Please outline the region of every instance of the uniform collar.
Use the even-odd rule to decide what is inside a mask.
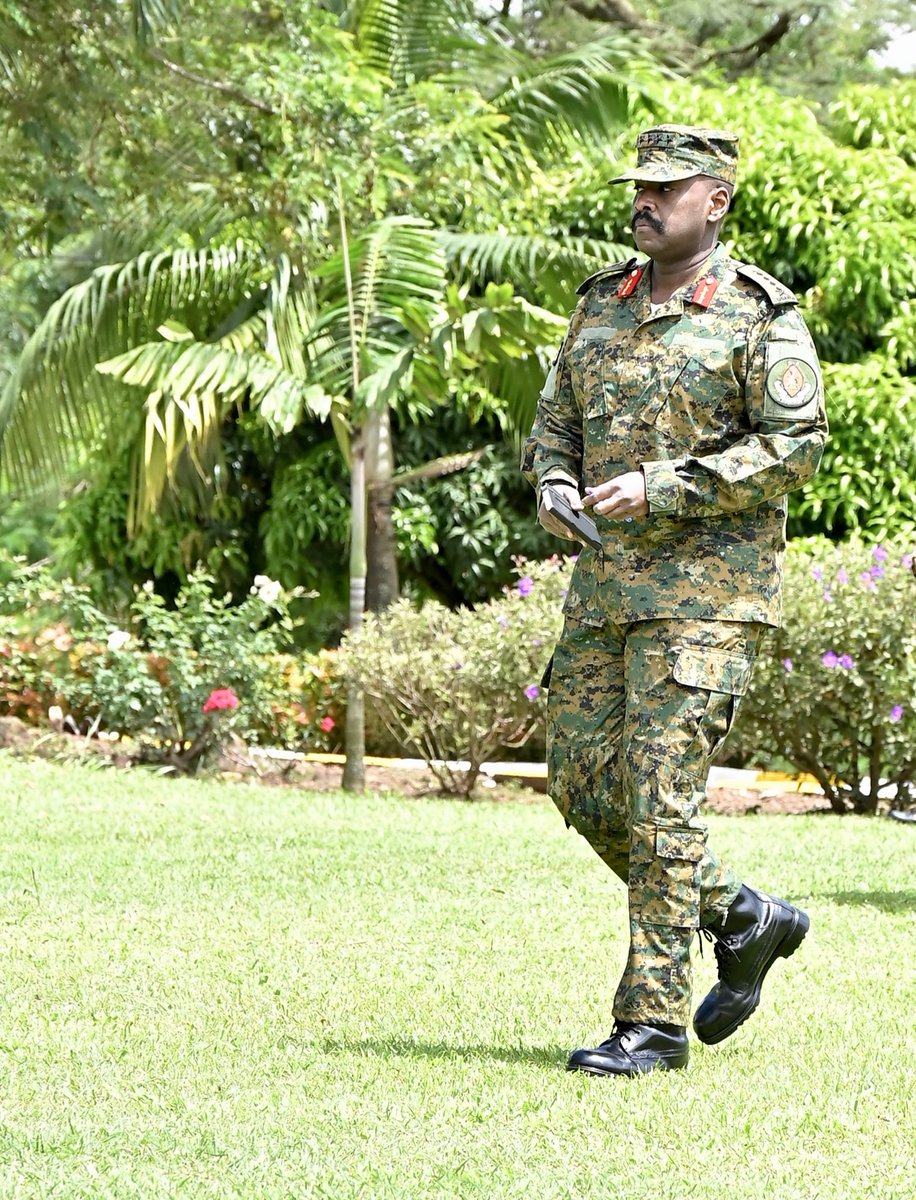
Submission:
[[[626,302],[630,304],[634,316],[640,324],[647,321],[653,321],[664,317],[681,315],[688,306],[703,310],[710,307],[726,274],[728,258],[722,243],[717,242],[711,254],[693,281],[678,290],[655,312],[651,312],[651,278],[650,263],[645,263],[637,284]]]

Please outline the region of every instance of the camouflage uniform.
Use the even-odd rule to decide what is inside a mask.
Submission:
[[[741,884],[708,848],[699,809],[708,768],[734,721],[740,697],[747,689],[760,636],[767,626],[778,625],[787,492],[803,484],[817,469],[827,430],[820,371],[811,339],[791,292],[764,272],[732,260],[719,244],[697,280],[651,311],[649,265],[634,260],[607,268],[586,280],[559,354],[545,384],[521,468],[538,488],[552,478],[588,488],[635,469],[644,472],[649,514],[626,522],[596,516],[603,550],[582,549],[576,564],[549,679],[548,744],[550,792],[564,816],[629,888],[630,952],[612,1011],[619,1021],[688,1023],[690,1005],[690,943],[694,929],[725,916]]]

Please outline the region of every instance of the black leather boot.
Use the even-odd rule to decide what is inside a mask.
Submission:
[[[671,1024],[652,1024],[617,1021],[610,1038],[594,1049],[577,1049],[570,1055],[566,1070],[583,1072],[595,1075],[619,1075],[632,1076],[649,1072],[656,1069],[671,1070],[686,1067],[690,1055],[685,1027]]]
[[[714,949],[720,980],[704,999],[694,1015],[694,1029],[699,1039],[706,1044],[715,1044],[730,1036],[757,1008],[765,975],[778,957],[789,957],[798,947],[809,929],[810,921],[806,914],[785,901],[771,897],[744,885],[720,924],[706,927],[716,940]]]

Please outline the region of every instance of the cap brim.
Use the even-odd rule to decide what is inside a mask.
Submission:
[[[636,168],[606,181],[610,184],[626,182],[675,182],[699,176],[702,172],[696,169],[674,170],[662,166],[654,167]]]

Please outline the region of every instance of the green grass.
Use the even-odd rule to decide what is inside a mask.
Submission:
[[[0,875],[0,1197],[220,1197],[354,1197],[608,1198],[786,1200],[902,1200],[914,1191],[914,829],[897,823],[825,816],[714,819],[714,842],[747,879],[805,904],[813,929],[798,955],[773,969],[756,1017],[719,1048],[694,1045],[688,1071],[631,1080],[598,1080],[564,1072],[567,1051],[609,1033],[611,995],[624,958],[625,895],[546,801],[498,805],[381,797],[351,798],[18,762],[3,756]],[[698,963],[698,994],[710,985],[714,966],[710,955]]]

